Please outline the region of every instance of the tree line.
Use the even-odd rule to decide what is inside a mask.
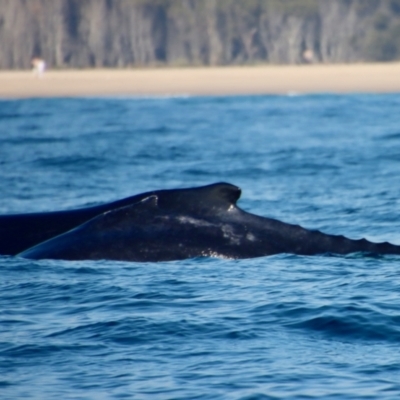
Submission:
[[[174,66],[229,65],[268,63],[277,64],[362,62],[367,61],[390,61],[400,59],[400,0],[125,0],[0,0],[0,69],[20,69],[29,68],[32,57],[43,57],[51,68]]]

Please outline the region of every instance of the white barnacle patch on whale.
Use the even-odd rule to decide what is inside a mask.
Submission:
[[[249,231],[246,235],[246,239],[250,241],[254,241],[253,242],[257,240],[257,238],[250,232]]]
[[[184,224],[189,224],[194,225],[200,227],[210,227],[215,225],[207,221],[198,219],[192,217],[184,216],[178,216],[177,219],[180,222]]]
[[[227,224],[224,224],[220,226],[223,233],[224,238],[229,239],[230,243],[235,245],[239,245],[241,242],[241,235],[235,233],[235,231],[233,227]]]

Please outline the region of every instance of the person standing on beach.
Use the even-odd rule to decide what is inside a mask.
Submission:
[[[40,80],[43,76],[44,72],[46,68],[46,65],[45,60],[42,59],[38,57],[34,57],[31,62],[32,67],[33,69],[32,70],[35,76],[37,76]]]
[[[303,52],[302,56],[303,62],[308,64],[312,64],[314,60],[314,54],[312,50],[311,49],[307,49]]]

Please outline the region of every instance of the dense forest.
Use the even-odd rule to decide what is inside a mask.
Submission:
[[[29,68],[33,56],[43,57],[51,68],[119,67],[142,66],[214,65],[271,63],[275,64],[360,62],[365,61],[388,61],[400,59],[400,0],[0,0],[0,69],[18,69]]]

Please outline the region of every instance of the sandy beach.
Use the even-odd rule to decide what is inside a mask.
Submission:
[[[328,65],[225,67],[191,68],[108,69],[84,70],[47,70],[42,78],[38,78],[30,71],[0,71],[0,98],[55,97],[96,96],[217,95],[275,94],[334,93],[381,93],[400,92],[400,63]]]

